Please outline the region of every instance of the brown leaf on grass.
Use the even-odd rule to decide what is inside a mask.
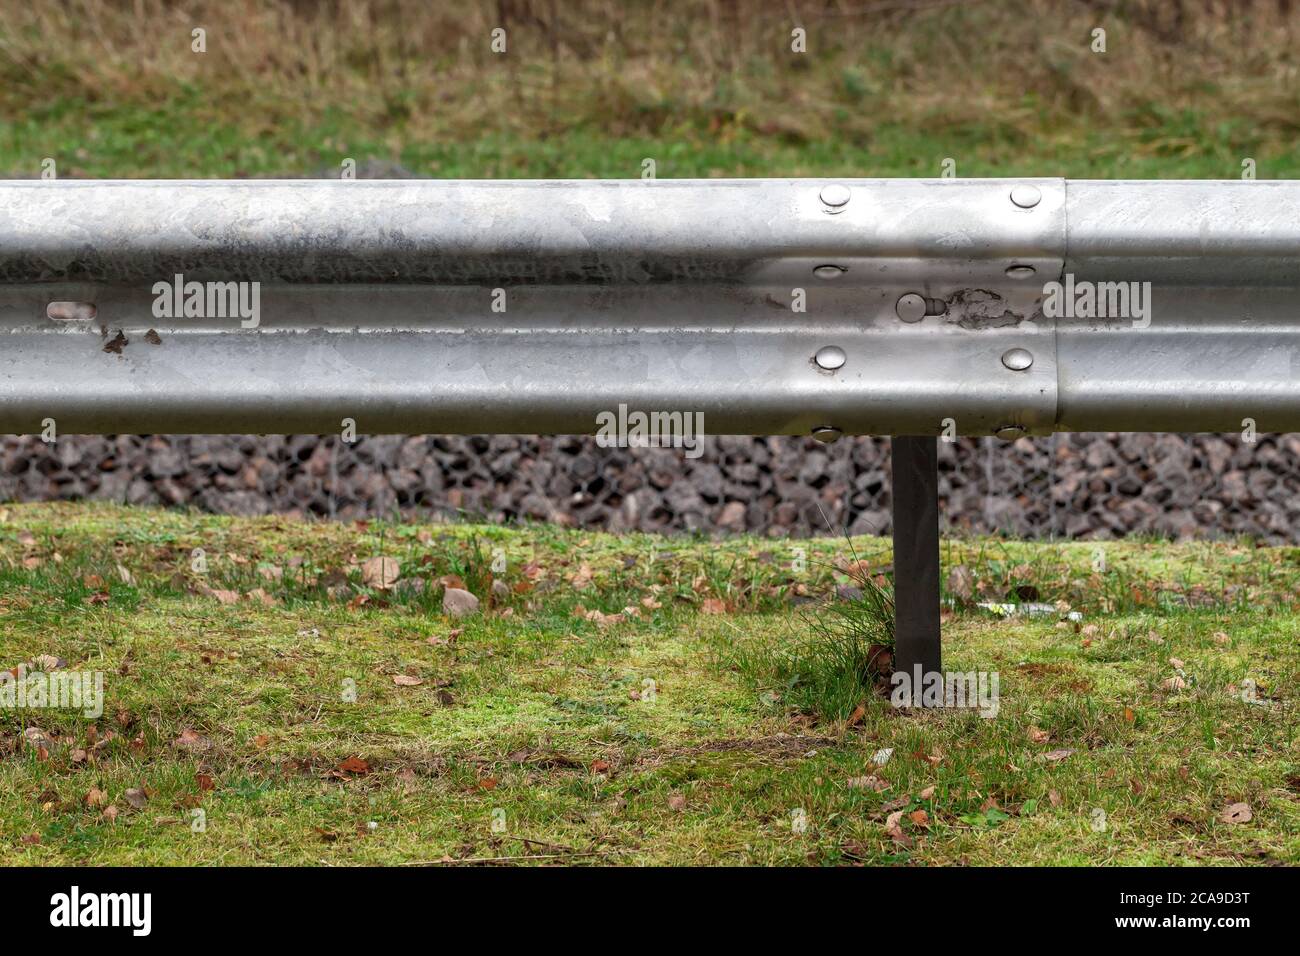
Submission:
[[[889,784],[874,774],[867,775],[849,778],[846,782],[849,789],[863,789],[878,792],[888,789]]]
[[[205,773],[196,773],[195,778],[200,791],[212,791],[215,786],[213,778],[209,775]]]
[[[1063,801],[1058,791],[1053,789],[1048,791],[1048,800],[1052,807],[1059,807]]]
[[[1216,632],[1212,637],[1212,639],[1216,645],[1224,646],[1230,643],[1230,638],[1225,632]]]
[[[480,778],[477,782],[477,789],[484,791],[492,791],[496,789],[499,783],[497,778],[491,776]]]
[[[106,792],[100,789],[92,787],[83,797],[83,801],[87,807],[93,807],[102,806],[107,804],[107,796]]]
[[[357,775],[364,775],[370,772],[370,767],[366,761],[356,756],[351,756],[342,761],[338,766],[338,770],[342,772]]]
[[[966,565],[957,565],[951,569],[947,578],[947,588],[949,593],[964,603],[969,603],[975,592],[975,581],[973,573]]]
[[[569,576],[568,579],[573,588],[580,590],[588,588],[593,583],[594,573],[589,563],[583,562],[575,573]]]
[[[1168,661],[1169,665],[1174,669],[1180,671],[1185,670],[1185,662],[1179,658],[1175,657],[1171,657]]]
[[[701,603],[700,608],[702,613],[710,615],[724,615],[728,613],[728,608],[726,602],[720,599],[714,598],[707,598]]]
[[[594,773],[605,773],[610,769],[610,765],[608,761],[602,759],[598,759],[593,762],[590,769]]]
[[[259,734],[252,739],[253,746],[259,749],[263,749],[269,744],[270,740],[269,736],[265,734]]]
[[[683,811],[687,805],[686,797],[682,794],[678,793],[672,793],[668,798],[668,804],[671,809],[678,812]]]
[[[82,580],[85,587],[94,590],[100,590],[104,588],[105,584],[104,580],[100,575],[94,574],[85,574]]]
[[[905,811],[897,810],[888,815],[885,826],[887,833],[893,841],[905,847],[913,846],[913,840],[902,830],[901,821]]]
[[[1222,810],[1219,816],[1219,821],[1230,824],[1242,824],[1250,822],[1253,818],[1253,814],[1249,805],[1244,802],[1237,802],[1228,805]]]
[[[1135,713],[1133,709],[1129,707],[1125,707],[1123,713],[1123,717],[1125,721],[1131,723],[1135,722]]]
[[[846,722],[846,726],[851,727],[855,726],[862,720],[865,715],[866,709],[864,704],[858,704],[849,717]]]
[[[1162,681],[1159,686],[1162,690],[1173,691],[1179,691],[1185,689],[1187,685],[1185,680],[1179,676],[1175,676]]]
[[[87,597],[87,604],[92,606],[99,605],[103,605],[109,603],[111,596],[107,590],[101,590],[93,593]]]
[[[656,610],[662,608],[662,603],[652,596],[647,596],[640,599],[640,604],[645,608],[649,610]]]
[[[240,596],[237,591],[211,588],[202,584],[199,588],[200,593],[217,600],[219,604],[228,605],[237,604],[240,600]]]
[[[1068,749],[1064,748],[1050,751],[1041,755],[1040,759],[1051,762],[1060,762],[1077,752],[1073,749]]]
[[[273,607],[279,605],[279,601],[262,588],[256,588],[247,593],[246,598],[251,601],[257,602],[269,607]]]
[[[921,827],[928,827],[929,823],[929,817],[927,811],[923,809],[917,809],[908,815],[909,820],[914,824]]]
[[[396,584],[400,576],[400,565],[395,559],[385,556],[377,556],[364,561],[361,566],[363,582],[368,586],[380,590],[389,590]]]
[[[41,843],[41,838],[39,834],[29,834],[21,836],[20,843],[24,845],[37,845]]]
[[[146,805],[148,798],[147,792],[142,788],[130,788],[125,790],[123,795],[125,800],[129,804],[135,809],[141,809]]]
[[[416,677],[402,674],[392,675],[392,680],[395,685],[402,687],[410,687],[417,686],[424,683],[423,678]]]
[[[110,823],[115,822],[120,812],[115,805],[108,805],[102,812],[102,816]]]
[[[178,738],[173,741],[173,746],[186,750],[197,752],[208,751],[213,745],[209,739],[193,730],[187,728],[182,731]]]
[[[937,789],[933,784],[920,791],[919,795],[919,799],[924,800],[929,800],[933,798]]]
[[[1046,743],[1051,737],[1050,733],[1032,725],[1027,729],[1027,734],[1030,741],[1034,743]]]

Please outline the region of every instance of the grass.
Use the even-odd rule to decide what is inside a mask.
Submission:
[[[143,0],[73,0],[14,8],[0,22],[0,171],[35,177],[48,157],[64,177],[215,177],[337,175],[345,158],[399,163],[417,175],[444,178],[551,177],[638,177],[650,157],[660,178],[727,176],[938,176],[949,157],[960,176],[1054,175],[1105,178],[1239,178],[1245,158],[1255,159],[1258,178],[1293,178],[1300,169],[1296,38],[1300,15],[1283,4],[1172,4],[1143,0],[1118,5],[1069,0],[970,0],[818,7],[796,15],[759,0],[680,0],[669,15],[659,5],[580,0],[559,5],[469,4],[422,0],[338,0],[320,4]],[[506,53],[492,53],[490,35],[500,27],[509,35]],[[808,31],[806,53],[791,50],[794,24]],[[1105,53],[1092,49],[1097,28],[1107,30]],[[194,51],[193,30],[205,30],[204,52]]]
[[[105,710],[97,720],[71,710],[0,709],[0,848],[12,864],[394,864],[491,860],[625,864],[1238,864],[1300,861],[1300,724],[1296,717],[1299,549],[1223,544],[1109,543],[1098,545],[959,540],[946,541],[945,667],[999,673],[1001,706],[992,720],[967,710],[904,711],[863,690],[861,713],[840,717],[835,695],[791,695],[775,662],[816,636],[827,598],[858,566],[884,571],[890,558],[886,540],[808,541],[805,571],[790,542],[620,537],[559,529],[378,522],[340,525],[62,504],[9,506],[0,513],[0,647],[6,667],[50,655],[104,676]],[[1082,612],[1083,621],[996,618],[976,605],[1017,594]],[[483,598],[481,614],[454,622],[440,613],[441,588],[463,582]],[[379,554],[399,561],[402,579],[389,591],[367,585],[359,565]],[[1249,804],[1250,823],[1222,822],[1225,806]]]

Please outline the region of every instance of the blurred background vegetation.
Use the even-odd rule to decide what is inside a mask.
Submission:
[[[1025,175],[1237,178],[1245,157],[1256,159],[1259,178],[1292,178],[1300,169],[1300,94],[1296,49],[1300,20],[1290,0],[817,0],[562,0],[319,0],[176,2],[168,0],[0,2],[0,175],[38,176],[42,158],[55,157],[61,177],[212,177],[333,174],[346,156],[379,173],[391,162],[423,177],[635,177],[644,158],[655,158],[658,176],[938,175],[945,156],[962,176]],[[807,53],[791,52],[793,28],[806,29]],[[506,29],[507,53],[491,52],[493,29]],[[206,53],[191,51],[195,28],[206,31]],[[1096,28],[1106,30],[1106,52],[1093,51]]]

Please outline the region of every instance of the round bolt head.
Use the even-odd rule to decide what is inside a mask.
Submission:
[[[896,311],[899,318],[905,322],[912,323],[920,321],[926,314],[927,306],[924,297],[915,293],[908,293],[898,299],[896,305]]]
[[[1031,184],[1019,184],[1012,188],[1010,195],[1011,200],[1016,206],[1027,209],[1035,207],[1041,201],[1041,192],[1037,187]]]
[[[824,425],[815,427],[812,431],[812,437],[820,442],[829,444],[838,440],[842,435],[842,431],[834,426]]]
[[[815,353],[815,362],[822,370],[833,371],[842,367],[846,361],[846,354],[843,349],[837,346],[824,346]]]
[[[851,196],[849,187],[838,183],[825,185],[820,192],[820,200],[834,211],[838,211],[847,204]]]
[[[1002,363],[1008,370],[1021,371],[1029,369],[1033,363],[1033,355],[1024,348],[1013,348],[1004,353],[1002,357]]]
[[[842,275],[846,270],[839,266],[827,264],[816,267],[813,271],[815,276],[821,279],[826,280],[835,279]]]
[[[1036,269],[1032,266],[1021,264],[1017,264],[1009,267],[1005,270],[1005,274],[1009,277],[1015,279],[1028,279],[1035,275]]]
[[[1013,441],[1025,435],[1026,431],[1025,426],[1015,425],[1004,425],[995,430],[995,435],[1000,439],[1006,441]]]

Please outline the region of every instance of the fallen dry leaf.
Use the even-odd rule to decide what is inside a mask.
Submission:
[[[1041,759],[1052,762],[1058,762],[1067,758],[1076,752],[1074,749],[1056,749],[1041,755]]]
[[[715,598],[709,598],[702,601],[701,608],[702,613],[712,615],[723,615],[729,612],[725,601]]]
[[[919,796],[920,800],[929,800],[933,798],[937,789],[933,784],[920,791]]]
[[[368,773],[370,769],[368,763],[360,758],[355,756],[351,756],[342,761],[338,766],[338,770],[342,772],[358,775],[364,775]]]
[[[417,686],[425,682],[422,678],[401,674],[396,675],[392,675],[392,680],[395,685],[405,687]]]
[[[363,582],[368,586],[381,590],[391,589],[397,582],[400,576],[400,566],[395,559],[384,556],[377,556],[367,560],[361,565]]]
[[[1224,808],[1219,817],[1220,821],[1230,824],[1242,824],[1250,822],[1253,818],[1253,814],[1249,805],[1244,802],[1231,803]]]
[[[191,729],[184,729],[179,736],[173,741],[173,745],[179,748],[192,751],[205,751],[210,749],[213,745],[210,740]]]
[[[897,843],[909,847],[912,845],[913,841],[901,828],[901,820],[904,814],[904,810],[896,810],[888,815],[885,826],[887,834]]]
[[[1027,734],[1030,741],[1034,743],[1046,743],[1050,738],[1050,733],[1032,725],[1027,729]]]
[[[106,792],[100,789],[92,787],[84,796],[83,801],[87,807],[105,806],[107,802],[107,796]]]
[[[148,797],[146,791],[142,788],[130,788],[125,790],[123,795],[125,800],[135,809],[141,809],[146,805]]]
[[[1164,690],[1177,691],[1187,688],[1186,682],[1182,677],[1175,676],[1165,680],[1160,683],[1160,688]]]
[[[864,789],[878,792],[888,789],[889,784],[875,775],[865,775],[847,779],[847,786],[851,789]]]
[[[679,812],[685,809],[687,804],[685,796],[679,793],[672,793],[668,799],[668,804],[671,809]]]

